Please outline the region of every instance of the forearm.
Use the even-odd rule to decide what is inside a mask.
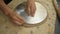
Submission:
[[[6,5],[2,2],[0,5],[0,7],[4,14],[5,13],[7,15],[11,12],[12,14],[12,10]],[[7,12],[8,12],[8,13],[7,14]]]

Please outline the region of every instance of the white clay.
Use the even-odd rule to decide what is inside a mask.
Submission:
[[[34,17],[28,16],[27,15],[25,11],[25,10],[24,6],[23,8],[19,7],[21,9],[16,9],[17,13],[25,18],[26,23],[29,24],[36,24],[40,23],[44,20],[46,19],[47,15],[47,11],[45,7],[41,4],[39,2],[35,2],[36,6],[36,11]]]

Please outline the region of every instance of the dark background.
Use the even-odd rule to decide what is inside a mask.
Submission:
[[[5,0],[3,1],[7,4],[11,2],[13,0]]]

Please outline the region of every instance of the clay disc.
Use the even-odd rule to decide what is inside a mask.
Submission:
[[[39,2],[35,2],[36,6],[36,11],[34,17],[28,16],[25,11],[25,3],[23,3],[18,6],[17,6],[16,10],[19,15],[24,17],[25,20],[27,24],[36,24],[41,23],[44,19],[45,21],[45,19],[47,16],[47,11],[45,7],[41,4]]]

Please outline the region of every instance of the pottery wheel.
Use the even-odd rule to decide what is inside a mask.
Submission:
[[[44,17],[44,19],[42,19],[42,21],[39,21],[41,24],[38,23],[38,24],[34,22],[33,24],[35,24],[34,26],[31,26],[32,23],[28,23],[28,22],[26,22],[28,25],[26,25],[25,24],[23,26],[18,26],[13,24],[11,21],[9,21],[8,17],[7,17],[2,13],[2,11],[0,11],[0,34],[54,34],[54,31],[55,31],[56,13],[54,6],[53,7],[52,0],[36,0],[36,2],[38,2],[38,4],[40,7],[39,8],[40,8],[40,10],[38,12],[40,11],[39,15],[40,14],[39,18],[41,15],[44,15],[41,18],[43,18]],[[8,5],[12,10],[15,10],[18,6],[21,5],[22,3],[25,2],[25,0],[12,0]],[[22,8],[23,11],[25,10],[23,9],[24,7]],[[43,12],[47,12],[43,14]],[[22,11],[19,9],[19,11]],[[19,15],[22,15],[19,13]],[[39,26],[36,26],[36,24]],[[27,26],[26,28],[25,26]],[[53,0],[56,1],[56,0]],[[24,14],[24,13],[21,13]],[[41,8],[43,8],[41,9]],[[41,11],[43,11],[41,12]],[[42,10],[43,9],[43,10]],[[37,11],[36,11],[37,12]],[[42,13],[42,14],[41,13]],[[29,25],[30,24],[30,25]],[[31,27],[30,26],[31,26]]]
[[[25,22],[28,24],[34,24],[40,23],[45,20],[43,19],[46,19],[47,15],[47,11],[45,7],[41,4],[39,2],[35,2],[36,6],[36,11],[34,17],[30,16],[27,15],[25,11],[25,7],[24,7],[26,3],[23,3],[18,6],[16,10],[17,13],[24,18],[25,18]]]

